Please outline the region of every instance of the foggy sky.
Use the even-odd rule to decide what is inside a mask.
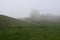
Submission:
[[[60,14],[60,0],[0,0],[0,14],[3,14],[9,16],[18,18],[21,17],[27,17],[31,14],[30,13],[33,9],[37,9],[40,13],[40,14],[45,13],[51,13],[56,14]]]

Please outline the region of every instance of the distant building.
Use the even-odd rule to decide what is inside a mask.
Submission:
[[[38,10],[32,10],[31,15],[32,20],[39,20],[40,18],[40,14]]]

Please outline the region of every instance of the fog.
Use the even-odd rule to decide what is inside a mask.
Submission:
[[[0,0],[0,14],[6,15],[9,16],[16,18],[20,18],[29,17],[32,10],[34,9],[38,10],[40,14],[47,14],[45,13],[49,14],[60,15],[60,0]]]

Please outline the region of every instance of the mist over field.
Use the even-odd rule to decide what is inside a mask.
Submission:
[[[0,0],[0,40],[60,40],[60,0]]]

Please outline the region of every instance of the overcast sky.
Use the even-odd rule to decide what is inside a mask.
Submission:
[[[40,14],[45,13],[51,13],[56,14],[60,14],[60,0],[0,0],[0,14],[2,14],[13,17],[18,17],[16,18],[23,17],[28,17],[30,13],[33,9],[37,9],[40,13]]]

